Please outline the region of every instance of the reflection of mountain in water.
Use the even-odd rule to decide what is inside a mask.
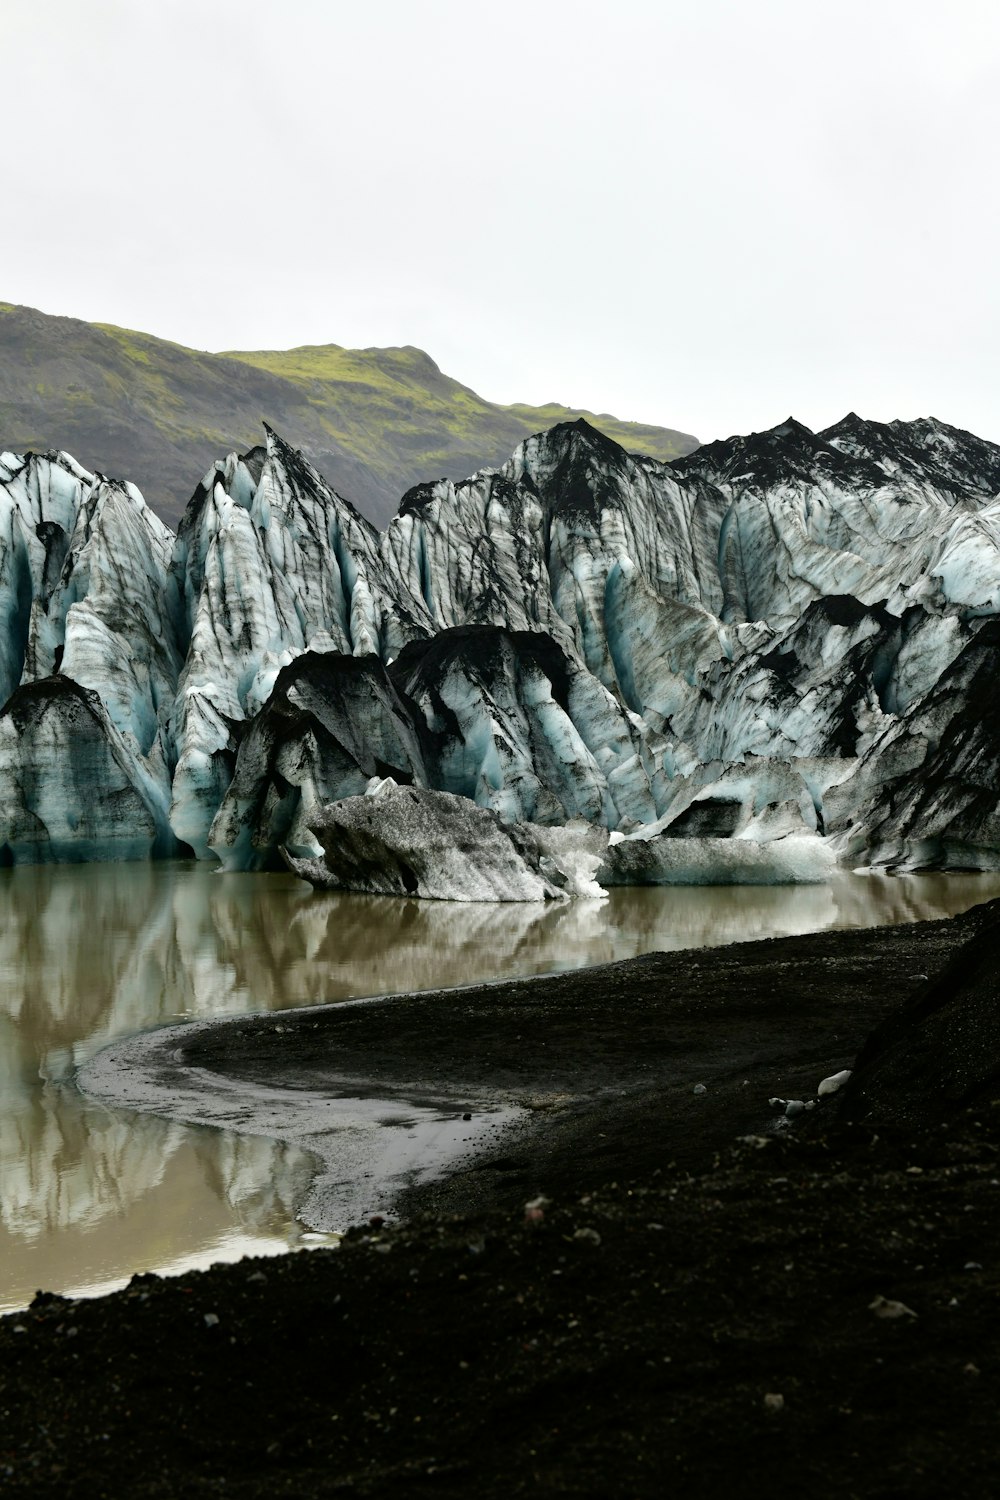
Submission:
[[[183,1253],[193,1232],[209,1238],[235,1228],[256,1233],[285,1233],[310,1177],[309,1157],[261,1140],[187,1129],[151,1118],[114,1115],[79,1098],[69,1082],[75,1066],[108,1040],[177,1018],[287,1007],[359,995],[447,986],[620,959],[651,950],[709,945],[844,925],[908,921],[945,915],[1000,893],[1000,878],[987,876],[838,877],[830,887],[619,888],[603,903],[479,905],[392,900],[313,891],[286,875],[216,875],[197,865],[141,864],[42,867],[0,871],[0,1162],[5,1261],[30,1245],[38,1269],[53,1260],[62,1235],[76,1260],[103,1235],[114,1264],[160,1264]],[[80,1277],[64,1268],[48,1277],[51,1285],[73,1285]]]

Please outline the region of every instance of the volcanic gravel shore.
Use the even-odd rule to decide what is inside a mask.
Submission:
[[[165,1279],[142,1275],[113,1297],[75,1303],[40,1293],[30,1309],[0,1321],[0,1484],[13,1493],[80,1496],[475,1495],[661,1496],[676,1485],[693,1495],[769,1496],[784,1486],[825,1496],[888,1497],[991,1492],[1000,1462],[1000,1259],[1000,1101],[989,1087],[960,1109],[930,1099],[925,1121],[852,1119],[847,1094],[775,1134],[767,1096],[810,1096],[823,1076],[851,1064],[871,1029],[999,920],[990,906],[948,922],[793,938],[671,955],[535,980],[286,1015],[194,1028],[182,1064],[292,1089],[365,1078],[374,1092],[463,1088],[529,1107],[529,1123],[460,1173],[408,1196],[398,1220],[355,1228],[340,1247]]]

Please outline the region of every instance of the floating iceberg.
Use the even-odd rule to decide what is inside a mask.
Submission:
[[[732,885],[823,884],[831,879],[837,863],[826,839],[811,834],[790,834],[766,843],[744,838],[657,836],[651,839],[636,835],[612,841],[596,877],[605,885]]]
[[[345,798],[320,810],[310,825],[324,852],[321,859],[302,859],[284,851],[289,868],[315,886],[384,895],[467,901],[541,901],[575,896],[602,897],[604,893],[594,880],[607,835],[584,824],[549,830],[528,824],[504,825],[495,813],[453,794],[396,785],[391,779],[373,781],[365,795]]]

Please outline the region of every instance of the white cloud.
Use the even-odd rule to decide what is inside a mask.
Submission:
[[[145,0],[7,0],[3,163],[15,230],[6,236],[2,297],[145,329],[201,347],[278,347],[301,342],[420,343],[449,371],[495,399],[563,400],[713,435],[772,424],[791,412],[819,426],[853,407],[877,419],[930,412],[1000,440],[1000,297],[993,265],[1000,221],[994,188],[1000,7],[968,0],[944,9],[925,0],[831,3],[622,0],[616,7],[551,0],[476,8],[458,0],[383,0],[365,7],[328,0],[168,0],[156,7]]]

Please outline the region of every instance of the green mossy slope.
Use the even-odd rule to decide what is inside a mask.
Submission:
[[[479,467],[501,463],[526,434],[582,416],[624,446],[665,460],[692,451],[698,442],[686,434],[557,406],[497,406],[441,372],[428,355],[414,348],[351,350],[328,344],[274,352],[203,353],[145,334],[0,303],[0,446],[13,450],[62,448],[89,467],[135,480],[158,513],[175,525],[201,474],[217,456],[260,443],[264,419],[307,454],[332,483],[381,526],[388,522],[405,490],[417,482],[442,476],[460,478]]]

